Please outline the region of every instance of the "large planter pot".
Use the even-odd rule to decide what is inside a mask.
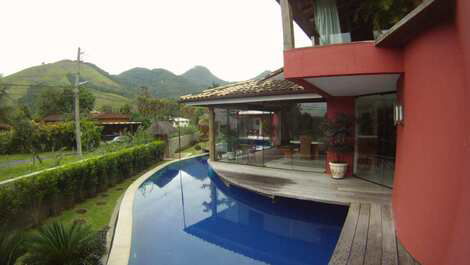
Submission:
[[[339,163],[329,162],[330,170],[333,179],[340,179],[344,178],[347,171],[348,165],[347,163]]]

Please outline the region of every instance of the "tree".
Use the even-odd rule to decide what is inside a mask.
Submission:
[[[62,90],[58,89],[50,89],[44,90],[41,94],[39,98],[38,110],[40,115],[45,116],[50,114],[59,113],[72,113],[74,109],[74,93],[72,88],[66,88]],[[95,103],[95,97],[88,89],[84,87],[80,87],[79,94],[80,112],[88,112],[94,109]]]
[[[364,1],[361,1],[360,6],[356,13],[355,18],[357,20],[361,20],[364,22],[371,22],[375,30],[381,30],[389,28],[396,23],[418,5],[423,1],[421,0],[368,0]]]
[[[122,114],[131,114],[132,110],[132,107],[128,104],[127,103],[122,106],[120,108],[119,112]]]
[[[104,105],[101,107],[101,111],[107,113],[112,113],[113,111],[113,107],[109,105]]]
[[[29,100],[30,99],[24,98],[23,101],[30,111],[34,113],[37,113],[42,116],[46,116],[52,114],[59,113],[63,113],[65,108],[63,105],[64,99],[62,98],[63,94],[61,90],[57,89],[45,89],[40,93],[39,97],[35,97],[33,100],[37,103],[32,104],[28,104]],[[37,105],[37,109],[31,109],[31,106],[35,106],[33,105]]]
[[[9,96],[7,91],[8,87],[6,85],[2,85],[0,81],[0,123],[3,123],[10,124],[12,119],[12,114],[13,108],[11,104]]]

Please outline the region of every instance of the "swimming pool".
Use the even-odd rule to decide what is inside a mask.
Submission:
[[[347,213],[347,207],[288,199],[279,199],[273,200],[236,187],[226,187],[208,165],[206,157],[198,157],[172,164],[153,175],[142,184],[135,195],[133,214],[133,230],[129,265],[180,265],[199,264],[210,265],[299,264],[314,264],[323,265],[328,263],[334,249]]]

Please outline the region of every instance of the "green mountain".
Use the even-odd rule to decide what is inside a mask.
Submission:
[[[181,75],[181,77],[185,78],[191,82],[196,86],[200,88],[206,88],[215,84],[221,85],[229,83],[217,77],[209,71],[210,70],[205,67],[201,66],[195,66]]]
[[[147,87],[156,97],[171,98],[177,98],[183,95],[197,93],[214,84],[226,84],[227,82],[215,76],[206,67],[198,66],[189,70],[181,75],[177,75],[165,69],[155,69],[151,70],[146,68],[134,68],[120,74],[115,77],[119,81],[134,90],[143,87]]]
[[[51,86],[73,86],[75,75],[77,69],[76,62],[69,60],[62,60],[62,61],[31,67],[6,77],[2,79],[3,82],[13,84],[8,91],[9,95],[16,100],[26,95],[29,85],[38,84],[45,84]],[[96,108],[98,109],[104,105],[109,105],[114,108],[118,108],[122,105],[129,102],[129,98],[132,93],[112,76],[92,63],[82,63],[80,68],[81,80],[89,81],[86,85],[96,97]]]
[[[126,71],[118,75],[112,75],[92,63],[85,62],[81,64],[80,72],[82,81],[89,81],[85,86],[89,88],[96,98],[96,109],[101,109],[102,106],[111,106],[116,109],[125,104],[132,102],[141,87],[147,87],[151,93],[158,97],[165,98],[178,98],[183,95],[198,93],[207,88],[216,84],[221,85],[229,83],[214,75],[206,68],[202,66],[196,66],[181,75],[177,75],[167,70],[163,69],[134,68]],[[27,88],[43,89],[40,84],[59,88],[73,85],[75,80],[75,73],[77,69],[76,61],[68,60],[63,60],[54,63],[44,64],[28,68],[3,78],[1,82],[12,84],[8,90],[9,96],[17,100],[20,99],[24,101],[29,99],[30,101],[42,94],[42,92]]]
[[[271,74],[272,72],[273,71],[266,70],[264,71],[252,79],[255,80],[261,80],[265,78]]]

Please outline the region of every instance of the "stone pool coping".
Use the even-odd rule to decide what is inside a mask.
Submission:
[[[135,195],[141,185],[150,177],[157,172],[170,165],[178,162],[198,157],[207,156],[207,154],[199,154],[166,162],[148,171],[141,176],[130,185],[125,192],[119,207],[115,230],[111,248],[108,259],[107,265],[128,265],[131,252],[132,235],[133,225],[133,208]]]

